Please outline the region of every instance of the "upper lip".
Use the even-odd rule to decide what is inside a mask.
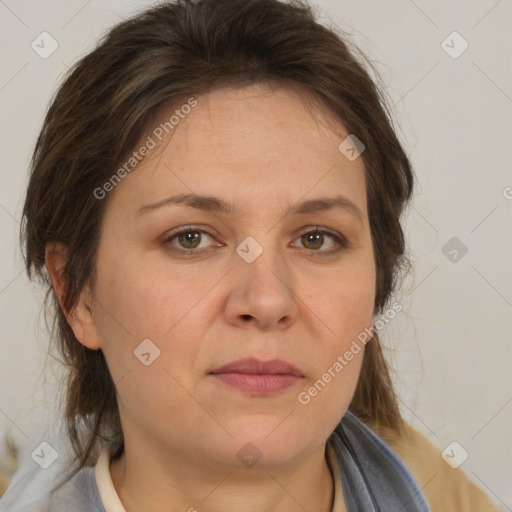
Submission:
[[[266,361],[262,361],[255,358],[246,358],[231,362],[216,369],[210,372],[211,374],[228,373],[261,374],[276,375],[293,375],[299,377],[303,377],[303,374],[295,367],[291,364],[283,360],[278,359],[274,359]]]

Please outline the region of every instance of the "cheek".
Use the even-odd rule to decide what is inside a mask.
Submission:
[[[210,290],[222,276],[213,270],[204,274],[202,279],[188,275],[151,265],[142,265],[126,260],[123,265],[99,275],[98,283],[105,283],[97,289],[99,307],[96,322],[103,349],[115,383],[130,371],[130,376],[141,384],[150,377],[155,382],[167,378],[163,368],[167,368],[184,382],[190,379],[199,348],[197,341],[203,338],[207,330],[208,315],[204,311],[215,307],[212,301],[215,296]],[[154,362],[147,366],[143,364],[144,357]],[[159,368],[160,373],[156,376],[154,368]],[[179,353],[179,362],[175,357]]]
[[[158,268],[154,265],[141,265],[127,261],[124,264],[101,278],[105,284],[98,294],[99,300],[105,305],[103,313],[107,313],[105,320],[107,324],[112,325],[118,334],[116,338],[129,338],[132,343],[147,338],[163,341],[174,329],[187,320],[187,316],[206,294],[210,283],[215,277],[206,275],[201,280],[180,275],[179,271]]]
[[[354,337],[361,331],[370,326],[372,321],[375,292],[373,284],[358,281],[357,283],[351,286],[347,286],[333,295],[330,305],[329,314],[334,326],[333,330],[341,335],[345,340],[347,336]]]
[[[312,375],[298,400],[306,423],[311,422],[312,429],[319,416],[324,418],[326,431],[333,429],[348,407],[356,387],[361,368],[365,345],[361,340],[361,334],[372,326],[375,289],[375,279],[372,265],[363,268],[350,270],[339,272],[337,280],[328,288],[326,293],[318,294],[313,309],[321,312],[320,317],[324,325],[321,331],[328,334],[316,336],[317,348],[311,354],[311,359],[315,361]],[[329,330],[323,330],[326,325]]]
[[[201,310],[202,299],[212,285],[204,282],[182,278],[168,271],[166,276],[158,271],[130,267],[128,260],[121,268],[99,277],[98,282],[106,283],[97,290],[99,309],[96,322],[102,341],[102,346],[123,411],[157,434],[158,421],[147,423],[147,419],[161,417],[163,422],[169,424],[170,420],[168,416],[177,403],[190,406],[190,396],[183,390],[189,388],[198,348],[193,339],[201,337],[201,328],[197,321],[197,311]]]
[[[326,350],[338,350],[342,348],[361,332],[372,325],[375,295],[375,273],[372,265],[368,265],[361,268],[353,267],[348,267],[337,274],[336,278],[331,279],[323,289],[322,293],[310,294],[312,309],[319,312],[319,316],[325,324],[330,335],[324,337],[327,344]]]

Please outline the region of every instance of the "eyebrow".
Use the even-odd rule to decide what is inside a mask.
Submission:
[[[231,204],[218,197],[190,193],[188,194],[181,194],[169,197],[158,202],[142,206],[135,215],[138,216],[161,207],[171,205],[181,205],[201,210],[205,212],[212,213],[232,214],[234,209]],[[331,210],[336,208],[346,211],[358,219],[361,224],[364,224],[363,215],[359,207],[347,198],[339,195],[334,197],[322,197],[303,201],[291,206],[284,212],[284,216],[292,214],[298,215]]]

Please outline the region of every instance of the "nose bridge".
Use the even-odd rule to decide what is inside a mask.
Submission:
[[[274,230],[266,233],[262,231],[256,235],[258,239],[252,236],[247,236],[238,246],[236,250],[238,255],[243,261],[241,265],[244,278],[252,281],[251,286],[265,283],[267,290],[269,286],[281,288],[284,287],[288,289],[285,285],[290,278],[279,242],[274,239]]]
[[[251,317],[261,326],[268,326],[281,323],[286,319],[288,324],[297,315],[297,307],[293,290],[294,286],[292,273],[277,241],[275,241],[274,230],[268,231],[262,230],[254,236],[248,236],[237,246],[236,251],[241,260],[238,262],[233,294],[230,311],[232,317],[245,318]]]

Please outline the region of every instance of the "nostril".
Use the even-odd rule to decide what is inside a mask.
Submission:
[[[251,315],[242,315],[242,319],[246,321],[248,321],[252,318]]]

